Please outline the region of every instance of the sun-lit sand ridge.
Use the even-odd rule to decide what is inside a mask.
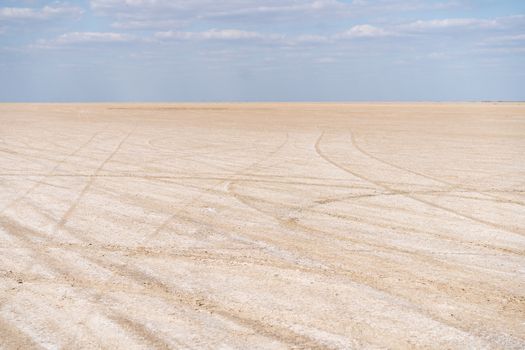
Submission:
[[[297,348],[427,347],[432,348],[525,348],[525,104],[470,104],[288,104],[144,105],[0,105],[0,348],[58,347],[79,348]]]

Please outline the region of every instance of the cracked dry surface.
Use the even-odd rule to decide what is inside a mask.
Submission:
[[[525,349],[525,104],[299,104],[180,104],[174,105],[46,104],[2,104],[0,113],[0,348],[46,348],[197,349],[239,348],[243,349],[466,348]]]

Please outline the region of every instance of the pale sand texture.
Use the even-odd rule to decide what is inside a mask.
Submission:
[[[525,348],[525,104],[273,104],[159,105],[0,105],[0,348],[233,348],[437,348]]]

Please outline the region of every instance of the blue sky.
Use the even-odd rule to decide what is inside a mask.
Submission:
[[[80,1],[0,0],[0,101],[290,101],[525,100],[525,0],[376,0],[267,0],[86,0]]]

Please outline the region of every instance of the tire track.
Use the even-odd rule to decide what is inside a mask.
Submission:
[[[422,234],[438,239],[458,243],[469,246],[475,246],[479,248],[486,249],[499,252],[499,254],[511,254],[522,257],[525,251],[496,246],[482,244],[469,241],[465,241],[457,238],[427,231],[423,231],[409,228],[405,226],[400,226],[392,224],[384,224],[371,219],[367,220],[362,217],[316,210],[322,203],[316,203],[306,207],[289,205],[256,197],[245,195],[241,195],[232,188],[230,188],[230,195],[237,197],[237,200],[243,199],[242,203],[257,211],[261,211],[261,209],[248,203],[253,202],[257,202],[266,205],[272,205],[276,207],[283,207],[292,212],[299,213],[306,211],[315,214],[328,216],[337,219],[352,221],[359,223],[363,223],[385,229],[401,229],[411,233],[416,236]],[[400,194],[390,193],[385,194],[351,196],[343,198],[345,199],[354,199],[387,196],[394,196]],[[285,219],[277,217],[273,214],[262,210],[262,213],[279,222]],[[335,235],[342,240],[349,240],[344,236],[333,233],[329,234]],[[395,248],[382,245],[378,246],[391,250]],[[402,250],[399,252],[406,252],[415,253],[414,251]],[[364,244],[370,243],[360,242]],[[291,220],[296,222],[298,220]]]
[[[109,285],[79,276],[74,276],[64,269],[62,262],[41,250],[39,244],[32,242],[27,235],[41,236],[38,232],[30,230],[9,219],[0,220],[0,226],[9,233],[13,235],[35,254],[37,259],[45,262],[47,267],[62,277],[53,279],[53,283],[58,283],[62,281],[67,285],[71,285],[85,289],[96,289],[102,295],[112,291],[122,292],[126,294],[143,294],[160,298],[168,302],[182,305],[197,310],[218,314],[238,324],[249,328],[261,335],[281,341],[288,342],[289,346],[300,344],[308,345],[308,348],[317,349],[325,348],[311,338],[300,335],[285,328],[263,323],[255,319],[240,316],[205,297],[203,295],[191,294],[180,290],[176,290],[154,277],[140,270],[124,264],[120,265],[109,263],[100,258],[93,258],[86,255],[80,255],[85,259],[112,272],[119,277],[127,279],[132,284],[120,286],[113,283]],[[139,339],[145,339],[150,345],[160,348],[165,348],[166,342],[148,330],[143,325],[123,316],[119,316],[115,311],[98,303],[97,306],[108,319],[116,320],[118,325],[135,335]],[[22,342],[17,342],[15,346],[20,346]],[[141,289],[136,288],[141,285]]]
[[[0,346],[4,349],[45,349],[35,342],[32,338],[17,327],[6,321],[0,316]]]
[[[391,162],[385,160],[372,154],[361,147],[355,140],[355,136],[351,130],[349,130],[351,142],[355,149],[356,149],[364,155],[377,161],[384,164],[403,171],[446,185],[451,186],[450,191],[452,191],[458,188],[483,195],[485,195],[497,200],[502,201],[510,201],[503,197],[495,196],[489,193],[481,192],[475,188],[466,187],[461,183],[455,183],[448,181],[416,171],[403,167]],[[510,200],[513,203],[521,206],[525,206],[525,202]]]
[[[222,176],[183,176],[161,175],[136,175],[123,173],[121,174],[100,174],[96,175],[79,173],[77,174],[56,174],[48,176],[50,177],[61,177],[84,178],[94,177],[95,178],[126,178],[133,179],[156,180],[199,180],[208,181],[212,180],[221,181],[226,181],[230,180],[230,177]],[[322,187],[333,187],[351,189],[355,188],[370,189],[374,189],[371,187],[363,187],[340,184],[333,184],[327,185],[324,183],[315,183],[291,181],[273,180],[269,180],[268,177],[272,177],[281,178],[273,175],[264,176],[262,175],[246,174],[246,176],[255,176],[264,177],[264,179],[242,178],[237,179],[237,181],[250,181],[266,183],[277,183],[291,185],[306,185]],[[11,173],[7,174],[0,174],[0,177],[18,177],[22,176],[31,177],[38,177],[46,175],[42,173]],[[323,179],[325,180],[343,181],[338,179]],[[324,180],[322,179],[314,179],[317,180]]]
[[[206,181],[211,180],[228,180],[230,177],[212,176],[184,176],[162,175],[143,175],[127,173],[100,174],[96,175],[84,173],[77,173],[73,174],[69,173],[52,174],[48,175],[45,173],[0,173],[0,177],[39,177],[46,176],[50,178],[57,177],[85,178],[89,177],[102,178],[123,178],[153,180],[157,179],[160,180],[202,180]],[[245,173],[246,178],[238,179],[235,181],[242,182],[274,183],[292,185],[300,185],[326,187],[333,187],[351,189],[367,189],[372,190],[377,187],[353,185],[335,184],[326,185],[325,183],[316,183],[292,181],[269,180],[268,178],[285,178],[285,176],[273,175],[262,175]],[[490,190],[479,190],[474,192],[481,194],[494,193],[525,194],[525,190],[512,189],[514,190],[492,189]],[[343,181],[345,180],[334,178],[326,178],[298,177],[298,178],[328,181]],[[454,190],[447,189],[445,190],[428,190],[427,194],[447,194]],[[416,194],[420,192],[424,195],[424,190],[420,191],[399,191],[408,194]],[[507,203],[512,203],[512,199],[502,198],[503,202]],[[472,193],[473,191],[465,190],[454,192],[463,193]],[[398,195],[398,193],[393,193],[383,192],[384,195]],[[484,200],[490,200],[486,198],[473,198],[471,199]],[[265,179],[254,179],[254,177],[262,177]],[[123,162],[112,160],[118,163],[123,163]]]
[[[59,276],[49,280],[56,284],[62,284],[69,287],[70,286],[80,287],[86,290],[94,289],[103,295],[108,292],[139,293],[139,291],[132,289],[128,286],[120,286],[113,284],[101,284],[91,279],[87,279],[78,275],[74,275],[65,268],[62,262],[50,254],[41,250],[40,243],[35,243],[28,236],[33,236],[41,238],[47,238],[46,236],[22,226],[12,220],[2,217],[0,221],[0,226],[8,233],[23,243],[24,247],[28,249],[34,254],[33,258],[44,263],[46,267]],[[143,330],[143,326],[131,320],[124,322],[125,318],[121,317],[116,321],[122,328],[137,336],[138,339],[144,339],[154,346],[165,349],[167,347],[157,346],[163,344],[162,340],[147,333]],[[105,316],[109,319],[114,320],[119,315],[112,309],[97,302],[96,308]],[[26,341],[19,337],[7,338],[13,339],[15,348],[25,347]],[[0,318],[0,332],[3,330]],[[17,280],[22,276],[18,275]],[[8,329],[8,323],[5,328]]]
[[[457,263],[451,263],[442,259],[437,258],[432,255],[421,254],[414,251],[402,249],[396,247],[377,244],[350,238],[345,236],[339,238],[343,241],[349,241],[355,244],[376,248],[369,251],[384,250],[399,254],[411,259],[414,259],[424,266],[430,264],[446,271],[453,269],[459,271],[468,267]],[[349,278],[352,282],[361,284],[382,293],[390,295],[414,306],[422,304],[421,300],[415,299],[408,295],[388,287],[388,285],[382,285],[378,279],[371,278],[370,274],[365,274],[357,270],[351,270],[338,266],[328,265],[328,271],[339,270]],[[242,196],[238,196],[237,199],[242,203],[266,216],[268,216],[275,220],[285,229],[298,232],[302,232],[322,238],[328,235],[337,237],[340,235],[320,230],[301,224],[295,220],[291,220],[283,219],[271,213],[254,206],[248,201],[244,200]],[[469,328],[462,323],[452,322],[435,313],[428,309],[417,306],[417,311],[426,317],[445,325],[478,337],[479,335],[471,332]],[[455,297],[459,300],[470,300],[470,298],[465,296],[465,292],[464,285],[460,284],[454,285],[449,283],[447,286],[448,292],[455,291]],[[421,283],[424,285],[434,285],[436,282],[414,274],[406,270],[403,273],[403,278]],[[376,255],[374,259],[384,260],[384,265],[389,266],[388,261]],[[469,267],[473,275],[480,273],[480,269],[473,269]],[[311,251],[306,250],[301,253],[311,256]],[[290,249],[301,250],[299,246],[295,245]],[[279,242],[280,247],[287,246],[283,242]],[[480,294],[476,291],[472,290],[472,294]],[[487,295],[477,295],[478,299]],[[378,271],[375,275],[379,276],[382,274]],[[235,192],[231,192],[233,196],[236,196]],[[435,289],[431,292],[437,293]],[[468,276],[467,271],[464,276]],[[324,262],[326,265],[326,258]]]
[[[161,338],[149,330],[146,326],[141,323],[134,321],[127,317],[123,314],[119,312],[113,311],[108,316],[108,318],[118,324],[122,329],[126,330],[130,333],[136,335],[140,339],[144,341],[148,344],[148,348],[152,349],[159,349],[161,350],[172,349],[172,346]]]
[[[471,216],[438,204],[432,202],[425,199],[422,199],[410,194],[403,194],[403,191],[400,191],[392,187],[385,185],[384,183],[373,180],[363,175],[351,170],[346,167],[339,164],[324,154],[320,147],[320,143],[325,134],[324,130],[315,143],[315,149],[318,155],[326,161],[336,167],[356,177],[369,182],[388,191],[394,192],[405,197],[426,205],[449,213],[462,218],[493,228],[522,236],[524,236],[525,232],[522,230],[512,228],[497,224]]]
[[[242,175],[243,172],[249,170],[270,158],[275,154],[281,150],[288,142],[290,134],[286,133],[286,137],[284,141],[274,150],[269,153],[266,157],[260,160],[255,162],[244,168],[225,178],[207,190],[212,190],[231,180],[231,177]],[[146,237],[143,243],[145,243],[157,237],[163,229],[167,227],[168,224],[180,214],[186,210],[184,207],[175,213],[171,215],[155,229],[155,231]],[[199,200],[205,194],[203,194],[191,200],[192,201],[185,206],[189,206]]]
[[[127,139],[130,137],[136,128],[130,132],[121,140],[117,146],[112,152],[99,166],[94,173],[95,176],[90,176],[88,180],[71,206],[67,210],[61,218],[54,227],[53,232],[54,233],[58,232],[67,222],[78,206],[80,202],[85,195],[89,190],[94,182],[99,172],[103,169],[106,164],[112,160],[112,159],[118,152]]]
[[[233,191],[237,191],[240,195],[249,194],[249,196],[243,196],[253,206],[283,219],[283,224],[289,225],[289,229],[283,230],[281,224],[274,225],[274,222],[263,217],[259,221],[258,214],[248,216],[248,212],[234,202],[231,207],[233,211],[232,219],[219,215],[201,215],[198,206],[217,203],[217,208],[228,208],[228,204],[232,203],[224,192],[212,188],[213,190],[200,181],[205,178],[197,169],[203,169],[202,163],[189,164],[190,171],[188,169],[181,169],[185,173],[195,170],[195,177],[185,177],[188,180],[197,182],[184,183],[183,181],[179,182],[190,189],[200,189],[210,195],[205,194],[197,199],[201,199],[199,204],[190,200],[177,217],[177,224],[180,222],[181,226],[170,225],[166,232],[168,235],[173,227],[191,238],[191,232],[184,232],[188,222],[217,232],[217,234],[226,239],[218,244],[207,236],[197,236],[203,242],[209,244],[210,252],[194,251],[190,249],[186,252],[178,249],[178,243],[182,242],[184,246],[185,237],[170,237],[169,245],[163,240],[159,240],[149,246],[126,247],[125,244],[140,245],[140,243],[130,237],[137,234],[140,239],[141,233],[156,228],[155,222],[162,221],[158,216],[153,215],[155,210],[149,210],[155,208],[163,214],[170,214],[170,208],[178,209],[174,201],[170,201],[169,194],[176,193],[175,191],[170,191],[168,195],[164,189],[167,187],[164,183],[177,183],[181,178],[172,173],[179,170],[169,165],[169,161],[165,161],[165,171],[171,173],[169,177],[161,176],[137,176],[137,172],[132,172],[141,166],[145,172],[151,172],[151,168],[145,168],[142,159],[146,159],[152,154],[148,147],[141,149],[126,143],[126,152],[144,152],[142,157],[127,157],[118,158],[130,159],[130,163],[115,159],[116,156],[112,160],[113,166],[93,177],[93,174],[64,174],[65,175],[98,179],[99,178],[116,179],[112,181],[101,181],[97,186],[91,185],[91,191],[97,192],[97,199],[100,190],[118,199],[119,208],[124,209],[122,220],[110,221],[115,218],[113,214],[119,214],[119,209],[112,209],[109,203],[105,203],[106,196],[101,197],[96,205],[90,199],[87,206],[84,205],[81,208],[95,208],[100,203],[102,207],[108,206],[101,219],[103,220],[90,222],[89,231],[81,232],[71,221],[71,225],[63,225],[64,236],[49,234],[49,230],[39,227],[40,239],[29,232],[18,231],[33,242],[32,247],[39,250],[53,260],[59,268],[61,263],[69,277],[58,276],[54,281],[52,278],[47,280],[34,279],[38,283],[45,283],[46,290],[49,288],[46,284],[52,286],[54,282],[62,283],[57,285],[57,288],[70,287],[67,278],[71,278],[79,302],[88,301],[91,294],[96,293],[100,295],[100,301],[97,304],[109,304],[109,309],[102,310],[104,318],[111,319],[119,329],[122,329],[135,339],[141,340],[131,344],[162,348],[163,344],[171,344],[173,347],[188,348],[188,344],[169,343],[174,339],[166,336],[170,333],[154,332],[157,324],[162,326],[170,325],[164,320],[148,317],[148,315],[162,314],[162,310],[154,309],[163,304],[177,305],[177,310],[181,310],[182,321],[189,329],[207,332],[213,336],[225,336],[221,339],[233,340],[236,345],[235,338],[251,337],[253,335],[268,332],[268,339],[279,339],[280,336],[286,347],[309,348],[323,346],[318,344],[324,335],[316,335],[315,331],[327,329],[332,326],[346,337],[357,338],[357,344],[377,344],[377,343],[366,343],[378,334],[371,329],[363,334],[359,326],[354,328],[355,323],[373,325],[376,320],[371,319],[369,314],[365,313],[357,315],[359,317],[357,320],[352,315],[344,314],[344,303],[330,307],[328,313],[332,311],[342,312],[340,320],[330,319],[330,314],[326,318],[322,315],[318,319],[312,321],[312,332],[305,332],[309,336],[297,340],[297,333],[287,333],[286,330],[291,325],[292,331],[303,333],[300,327],[294,328],[295,324],[291,315],[302,317],[302,315],[284,310],[275,310],[275,313],[266,318],[258,311],[262,307],[266,311],[271,310],[261,299],[254,305],[247,303],[241,309],[227,301],[236,299],[227,289],[222,290],[223,282],[215,279],[203,283],[210,286],[210,289],[196,285],[196,288],[186,286],[184,275],[178,284],[178,277],[174,279],[166,271],[162,271],[164,266],[170,271],[173,265],[173,271],[180,271],[183,274],[188,273],[188,277],[192,282],[195,277],[197,282],[204,278],[203,275],[192,275],[192,271],[201,271],[205,274],[214,267],[219,266],[217,271],[222,271],[221,265],[231,263],[233,272],[243,275],[244,269],[241,265],[246,264],[245,269],[259,271],[259,266],[269,266],[268,273],[281,264],[282,268],[289,271],[283,271],[283,274],[290,276],[293,269],[299,269],[306,274],[311,274],[314,280],[317,278],[313,276],[325,276],[334,279],[326,281],[352,281],[355,274],[366,281],[376,279],[375,282],[385,288],[405,294],[405,299],[413,299],[415,302],[407,308],[413,307],[419,310],[420,314],[433,316],[439,320],[439,317],[444,316],[440,313],[444,304],[460,306],[461,315],[455,317],[455,320],[444,315],[446,320],[457,326],[458,323],[470,334],[479,334],[487,343],[496,346],[508,341],[512,345],[523,344],[517,341],[520,336],[520,329],[515,321],[522,315],[522,309],[513,299],[507,303],[507,298],[515,298],[515,288],[519,288],[515,277],[517,274],[507,276],[498,275],[497,278],[491,274],[483,274],[468,267],[461,274],[454,271],[441,271],[433,268],[433,264],[407,258],[401,253],[389,252],[385,250],[356,250],[355,256],[351,249],[343,250],[348,246],[341,244],[333,239],[332,233],[322,233],[324,227],[317,225],[326,220],[329,222],[337,217],[344,220],[351,220],[351,215],[338,217],[339,214],[336,210],[328,214],[335,215],[331,219],[329,217],[313,223],[309,227],[290,229],[297,225],[301,226],[302,222],[296,218],[286,218],[286,215],[281,215],[281,206],[290,204],[282,211],[297,210],[297,215],[322,213],[325,208],[319,210],[309,210],[293,205],[293,197],[289,202],[273,204],[278,207],[273,210],[271,201],[257,203],[257,195],[266,200],[267,196],[261,194],[266,194],[265,189],[281,184],[284,189],[295,184],[310,185],[311,187],[304,187],[304,191],[312,191],[313,194],[323,194],[324,189],[331,194],[337,194],[339,191],[329,192],[328,189],[352,189],[354,186],[347,185],[352,183],[346,175],[346,180],[319,178],[317,184],[308,184],[309,179],[298,177],[294,181],[286,181],[289,176],[263,175],[253,181],[254,185],[248,186],[248,191],[245,182],[253,180],[246,177],[252,176],[247,171],[231,180],[231,176],[223,176],[215,173],[207,177],[216,181],[223,181]],[[6,256],[12,256],[17,264],[21,260],[20,268],[15,269],[24,273],[21,275],[24,279],[37,277],[29,274],[32,269],[24,263],[27,260],[22,258],[25,251],[16,251],[10,255],[10,249],[22,249],[24,243],[13,235],[13,240],[9,239],[4,240],[5,248],[2,248]],[[404,333],[399,336],[400,332],[385,334],[377,338],[388,341],[388,337],[399,336],[399,342],[393,341],[407,346],[421,344],[420,334],[413,338],[413,334],[408,335]],[[301,260],[295,261],[286,254],[280,254],[290,248],[294,254],[297,252],[302,256],[313,257],[321,262],[327,262],[326,266],[318,267],[311,266]],[[388,190],[381,190],[374,184],[362,187],[372,191],[380,192],[378,196],[391,196],[386,202],[395,206],[397,193],[390,193]],[[206,339],[206,335],[191,344],[197,348],[206,346],[218,347],[225,344],[216,343],[216,339]],[[245,157],[249,152],[222,156],[223,164],[240,165],[239,157]],[[38,285],[19,286],[18,290],[35,293],[30,296],[38,303],[43,294],[39,297]],[[146,208],[144,214],[147,215],[148,225],[139,227],[145,228],[145,231],[136,230],[132,226],[136,220],[141,220],[142,214],[139,207]],[[297,153],[292,154],[294,145],[298,149],[303,144],[289,144],[290,148],[285,149],[291,152],[289,157],[278,157],[291,163],[294,170],[297,170],[294,157]],[[67,326],[59,325],[58,331],[64,332],[69,341],[65,346],[75,346],[74,336]],[[117,245],[105,244],[108,227],[104,227],[106,223],[117,226],[116,234],[106,241],[115,241]],[[116,114],[112,124],[115,126],[138,121],[138,118],[130,118],[129,115],[120,119]],[[391,320],[388,316],[384,318],[394,323],[397,331],[404,330],[399,322],[407,319],[402,315],[393,316]],[[226,331],[222,329],[217,332],[210,324],[213,324],[213,314],[226,325]],[[141,163],[137,167],[129,168],[129,174],[115,170],[124,168],[118,163],[134,164],[133,159]],[[65,236],[66,232],[71,232],[81,243],[75,243],[69,247],[68,243],[59,242],[68,240]],[[306,161],[300,164],[304,165],[304,173],[315,172],[318,162],[306,164]],[[437,335],[437,340],[440,344],[448,344],[446,338],[453,334],[446,331]],[[243,226],[243,218],[255,218],[253,224],[261,223],[260,227]],[[109,271],[110,278],[99,278],[97,273],[99,267]],[[337,196],[324,199],[312,206],[328,204],[339,199]],[[454,222],[446,214],[443,217],[443,223],[456,223],[461,227],[462,223],[467,227],[467,225],[460,220]],[[495,271],[511,271],[514,266],[520,263],[507,264],[508,269],[494,266]],[[84,219],[88,216],[78,208],[75,218]],[[330,225],[327,230],[344,233],[340,230],[338,224]],[[244,243],[246,248],[251,248],[245,257],[239,257],[237,254],[243,255],[241,249],[245,249],[241,243]],[[278,166],[276,162],[267,162],[275,167],[275,172],[280,172],[285,167]],[[417,197],[426,194],[417,192],[423,191],[406,191],[408,194]],[[214,156],[220,157],[220,152],[214,153],[208,158],[203,159],[213,163]],[[36,209],[46,204],[33,202],[33,195],[28,200],[36,204],[32,207]],[[304,233],[311,229],[321,228],[318,236],[313,233]],[[393,262],[388,265],[380,266],[391,258],[394,260],[400,258],[397,264]],[[29,318],[24,318],[20,324],[23,330],[30,320]],[[432,289],[423,285],[430,284],[441,293],[442,299]],[[237,332],[238,328],[226,320],[230,320],[243,327],[242,332]],[[438,250],[441,245],[429,243],[429,249]],[[225,249],[226,246],[234,249],[219,254],[216,249]],[[53,204],[61,200],[57,196],[48,197]],[[252,292],[251,286],[239,289],[239,292]],[[200,313],[192,319],[186,317],[193,311]],[[84,184],[80,180],[74,182],[79,190]],[[378,211],[390,210],[388,205],[378,207]],[[299,190],[291,191],[293,195],[302,198]],[[136,208],[128,212],[126,209],[131,202]],[[98,327],[93,327],[97,334],[103,334],[103,330]],[[254,152],[263,155],[266,146]],[[228,317],[220,315],[219,312],[226,312],[234,316]],[[93,169],[98,166],[98,161],[89,163]],[[159,132],[165,124],[156,124],[155,126]],[[57,312],[71,312],[71,309],[53,310]],[[435,336],[434,330],[423,330],[429,332],[428,336]],[[180,334],[182,340],[195,339]],[[370,237],[362,235],[361,237],[350,237],[368,240]],[[250,327],[248,325],[254,319],[259,322]],[[62,183],[57,175],[52,182]],[[317,293],[322,292],[318,286],[312,289]],[[344,296],[334,299],[334,303],[343,300]],[[172,117],[164,119],[171,124],[174,121]],[[346,215],[347,206],[342,207],[341,212]],[[190,322],[195,320],[209,321],[210,323]],[[333,120],[329,119],[322,124],[330,125]],[[305,319],[309,316],[308,306],[304,315]],[[278,141],[278,135],[272,135],[273,141]],[[435,271],[435,278],[429,276],[429,272]],[[84,334],[87,328],[81,328],[79,334]],[[31,214],[26,219],[36,222]],[[348,324],[353,328],[350,331],[344,327]],[[420,189],[408,183],[410,189]],[[377,216],[379,225],[385,222]],[[254,296],[259,296],[259,291],[253,290]],[[48,293],[49,296],[58,295],[54,291]],[[491,193],[505,193],[488,189]],[[426,252],[426,254],[440,254],[440,252]],[[520,244],[509,245],[520,249]],[[418,268],[423,269],[424,273],[418,274]],[[422,329],[416,323],[413,329]],[[130,178],[138,181],[118,180]],[[356,248],[369,248],[363,244]],[[50,221],[53,223],[59,219],[55,217]],[[504,253],[499,260],[504,263]],[[315,116],[316,124],[321,115]],[[52,188],[45,188],[50,193],[54,190]],[[98,122],[94,116],[90,122]],[[301,298],[301,290],[295,296]],[[65,319],[71,319],[70,315],[64,315]],[[428,212],[423,205],[422,213]],[[381,244],[380,236],[375,243]],[[332,150],[331,145],[326,147],[328,151]],[[24,223],[24,218],[19,218],[21,224]],[[69,259],[78,257],[78,262]],[[31,177],[20,179],[31,181]],[[64,251],[52,249],[56,246]],[[305,119],[301,119],[301,125],[304,125]],[[257,168],[257,171],[263,168],[264,164]],[[404,275],[404,268],[410,272]],[[314,140],[317,135],[310,133]],[[270,307],[274,300],[270,297]],[[228,239],[234,240],[232,246]],[[419,236],[424,242],[425,236]],[[379,276],[380,272],[388,276]],[[467,292],[460,289],[465,286]],[[475,225],[468,225],[470,230]],[[524,298],[520,299],[523,307]],[[189,269],[183,267],[188,263]],[[291,287],[295,281],[290,280]],[[345,167],[344,161],[339,164]],[[386,186],[397,186],[387,183]],[[310,224],[310,221],[304,221],[305,224]],[[198,140],[200,144],[206,140]],[[501,179],[501,183],[509,183]],[[157,220],[149,221],[157,216]],[[86,291],[90,291],[90,294],[86,296]],[[209,298],[201,298],[201,294]],[[233,319],[240,318],[237,323]],[[515,173],[514,180],[519,176]],[[75,136],[79,137],[81,135],[79,132]],[[253,193],[248,192],[253,187]],[[133,213],[139,213],[135,218]],[[178,266],[178,260],[183,266]],[[213,292],[218,287],[218,293]],[[178,298],[181,295],[184,297],[180,300]],[[233,333],[227,334],[228,329]],[[70,124],[65,127],[71,129]],[[403,248],[403,241],[399,246]],[[110,299],[114,295],[115,301]],[[159,303],[159,301],[166,301],[166,303]],[[367,297],[367,294],[358,294]],[[443,329],[440,325],[437,330]],[[297,203],[305,202],[303,199]],[[345,251],[341,253],[338,248]],[[441,260],[448,261],[446,257]],[[262,276],[257,274],[249,276]],[[162,284],[167,288],[163,290]],[[9,181],[4,183],[9,186]],[[393,305],[398,305],[394,300]],[[76,197],[72,191],[72,197]],[[313,197],[310,193],[307,197]],[[135,202],[131,198],[135,196]],[[0,216],[0,224],[3,218]],[[377,257],[369,257],[376,254]],[[44,261],[43,268],[47,264]],[[205,339],[204,343],[199,340]],[[259,129],[258,132],[265,133]],[[473,338],[464,339],[468,341]],[[336,161],[342,158],[335,158]],[[266,187],[265,184],[272,184]],[[438,212],[439,217],[443,216]],[[366,219],[371,222],[368,216]],[[468,281],[473,285],[469,286]],[[99,310],[93,307],[92,310]],[[204,127],[209,128],[209,124]],[[460,254],[460,252],[450,252]],[[360,302],[359,298],[355,302]],[[290,303],[294,303],[293,298]],[[10,232],[6,231],[7,236]],[[270,242],[265,246],[264,243]],[[38,341],[39,338],[33,338]]]
[[[313,339],[291,331],[286,328],[271,324],[266,324],[254,319],[239,316],[234,312],[223,308],[210,300],[180,291],[175,291],[154,277],[148,275],[140,270],[134,269],[124,265],[120,266],[109,264],[100,259],[94,259],[83,254],[83,258],[94,263],[103,268],[108,269],[120,277],[124,277],[136,284],[141,285],[145,284],[148,291],[148,295],[153,295],[162,297],[168,301],[176,301],[189,306],[197,304],[198,308],[221,315],[231,321],[251,329],[258,334],[283,342],[287,342],[289,345],[305,347],[316,349],[324,349],[325,347]],[[27,237],[18,235],[23,241],[28,248],[38,254],[39,258],[43,259],[48,267],[65,277],[69,284],[72,282],[85,288],[92,288],[97,285],[91,280],[84,280],[78,276],[73,277],[65,270],[61,266],[62,263],[44,253],[39,253],[39,245],[31,242]],[[144,337],[145,334],[142,325],[135,323],[133,327],[127,327],[132,321],[127,319],[120,323],[127,329],[136,331],[138,337]],[[0,221],[8,233],[17,231],[22,227],[12,221],[8,225],[5,221]],[[148,342],[152,344],[158,344],[158,339],[149,337]],[[47,236],[32,232],[43,239],[47,239]],[[125,287],[122,291],[129,292]],[[86,240],[81,237],[76,237],[82,240]],[[105,288],[102,284],[101,288]]]
[[[84,143],[82,144],[72,152],[67,155],[58,162],[47,174],[43,175],[44,177],[38,181],[32,186],[23,194],[12,201],[0,210],[0,216],[7,210],[26,198],[29,195],[41,185],[50,177],[52,176],[55,171],[71,157],[74,156],[84,148],[90,144],[98,135],[100,133],[95,133]]]
[[[263,336],[277,340],[290,346],[313,349],[328,349],[328,347],[324,346],[312,338],[299,334],[287,328],[272,324],[265,323],[255,318],[251,318],[247,316],[242,316],[237,312],[221,306],[214,301],[202,294],[192,294],[179,290],[175,290],[155,277],[137,269],[131,269],[126,265],[115,265],[113,267],[119,276],[125,276],[137,281],[141,281],[147,285],[149,289],[165,299],[191,306],[192,305],[198,309],[206,311],[213,314],[217,314],[230,320],[237,324],[244,326]]]

